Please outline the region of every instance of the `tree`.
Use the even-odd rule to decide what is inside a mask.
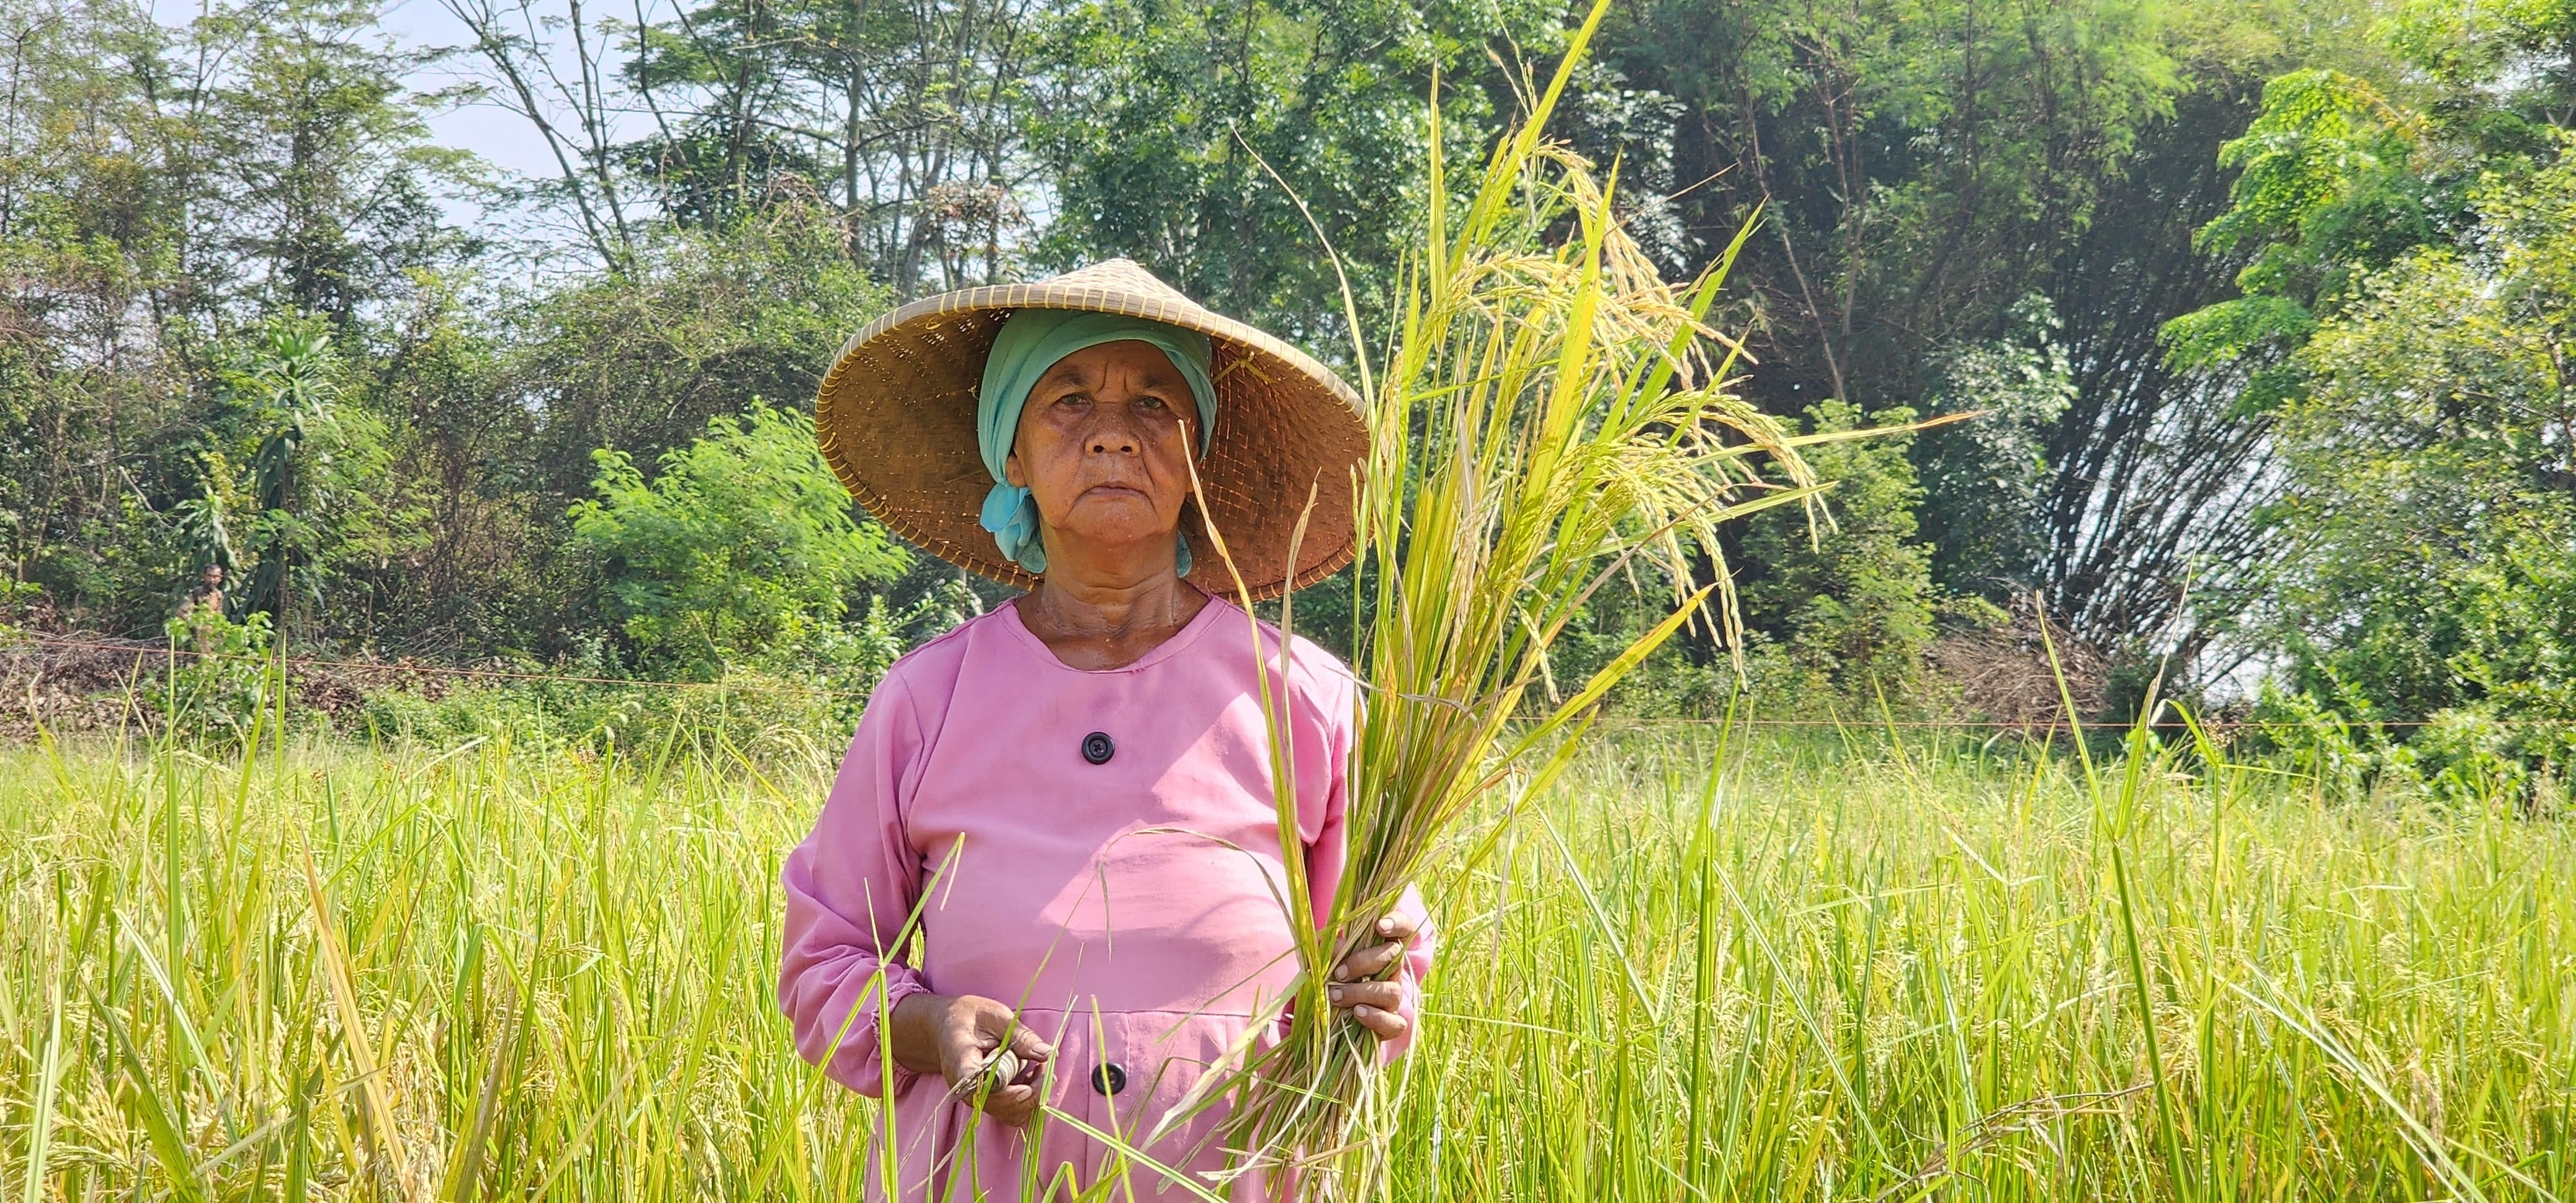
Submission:
[[[2092,644],[2191,652],[2224,627],[2243,590],[2211,591],[2202,579],[2212,567],[2259,560],[2258,538],[2239,517],[2265,477],[2261,425],[2232,419],[2227,370],[2177,370],[2157,336],[2163,320],[2223,298],[2234,263],[2198,253],[2190,235],[2230,204],[2217,146],[2242,130],[2255,83],[2299,55],[2343,56],[2344,12],[2160,0],[1810,4],[1800,0],[1665,0],[1635,8],[1609,56],[1631,80],[1678,100],[1674,177],[1689,188],[1673,206],[1702,256],[1758,208],[1765,224],[1737,268],[1759,361],[1747,392],[1775,413],[1791,414],[1826,396],[1868,408],[2025,411],[1918,440],[1915,460],[1935,507],[1965,504],[1953,485],[1992,477],[1984,430],[2010,423],[2010,442],[2036,439],[2042,470],[2034,490],[2022,460],[1975,514],[1927,514],[1927,530],[1943,543],[1943,579],[1999,599],[2018,582],[2044,590],[2048,609]],[[1980,360],[2042,350],[2018,312],[2033,295],[2046,299],[2062,321],[2046,344],[2063,352],[2068,393],[2045,428],[2029,424],[2015,369],[1977,379]],[[2000,522],[2010,533],[2012,567],[1964,565],[1959,531]]]
[[[1935,428],[1920,437],[1919,474],[1923,482],[1923,523],[1934,551],[1933,575],[1945,587],[1976,596],[2034,588],[2047,563],[2046,533],[2040,526],[2039,498],[2049,474],[2046,442],[2076,393],[2069,356],[2057,339],[2060,324],[2047,298],[2034,293],[2014,310],[2020,328],[2004,340],[1947,351],[1936,363],[1930,406],[1935,415],[1979,413],[1979,418]]]
[[[716,234],[780,204],[826,203],[837,208],[849,258],[903,295],[1000,279],[1025,233],[1023,135],[1034,0],[936,0],[900,5],[834,3],[827,0],[725,0],[685,7],[663,20],[606,21],[576,0],[441,0],[475,36],[471,52],[488,77],[488,92],[529,123],[554,156],[556,173],[531,187],[531,198],[563,206],[599,269],[626,271],[656,221]],[[643,136],[618,140],[618,117],[637,112],[650,123]],[[558,57],[577,65],[569,74],[553,70]]]
[[[514,343],[496,366],[501,391],[537,416],[532,466],[543,486],[566,504],[589,489],[591,450],[607,446],[646,461],[685,444],[714,416],[735,412],[756,398],[799,404],[813,395],[843,340],[886,306],[886,292],[842,254],[844,231],[829,209],[800,202],[745,216],[724,232],[656,231],[639,244],[627,269],[576,276],[508,315]]]
[[[578,592],[584,581],[568,558],[547,551],[561,543],[566,499],[540,491],[537,429],[542,416],[506,387],[503,368],[518,332],[519,307],[490,303],[500,286],[477,271],[420,276],[405,306],[372,331],[372,361],[357,400],[385,426],[385,460],[372,492],[385,517],[366,570],[365,612],[347,633],[376,645],[445,658],[547,648],[560,638],[561,596]]]
[[[206,164],[221,173],[228,248],[252,277],[252,300],[259,305],[332,316],[345,331],[358,308],[402,290],[408,269],[458,261],[470,250],[463,234],[442,220],[433,191],[440,183],[461,181],[463,155],[430,144],[424,116],[439,97],[411,94],[400,80],[409,63],[386,47],[375,0],[292,0],[252,21],[226,14],[243,25],[240,70],[217,85]]]
[[[2248,530],[2229,590],[2257,608],[2253,647],[2287,655],[2291,679],[2313,698],[2369,713],[2430,714],[2468,698],[2454,684],[2465,629],[2436,617],[2473,607],[2462,582],[2529,596],[2485,569],[2523,556],[2533,532],[2555,529],[2530,489],[2552,469],[2519,455],[2481,462],[2474,456],[2515,442],[2491,433],[2550,411],[2539,399],[2516,420],[2468,402],[2478,396],[2537,397],[2512,346],[2547,340],[2552,242],[2526,214],[2552,210],[2576,88],[2576,12],[2561,5],[2452,6],[2404,2],[2376,28],[2374,53],[2349,55],[2353,69],[2303,66],[2268,81],[2255,120],[2218,150],[2217,163],[2237,172],[2227,208],[2205,223],[2198,240],[2213,262],[2235,266],[2236,296],[2220,296],[2169,321],[2163,332],[2170,367],[2208,382],[2232,425],[2276,440],[2283,458],[2237,450],[2254,485],[2223,518]],[[2490,647],[2474,656],[2496,664],[2513,658]],[[2409,408],[2425,403],[2446,416],[2435,422]]]
[[[339,499],[320,487],[303,460],[320,457],[318,448],[307,450],[308,441],[337,432],[339,400],[328,336],[308,328],[282,326],[273,330],[240,387],[262,433],[250,463],[253,522],[250,550],[254,558],[249,586],[237,592],[232,615],[279,614],[287,599],[289,573],[300,565],[310,575],[321,541],[317,520]]]
[[[1903,436],[1821,443],[1806,452],[1819,479],[1833,481],[1814,523],[1798,507],[1780,507],[1753,516],[1729,556],[1746,564],[1737,586],[1758,680],[1772,688],[1766,699],[1778,705],[1818,692],[1858,699],[1911,697],[1917,690],[1946,596],[1932,580],[1932,550],[1917,538],[1915,510],[1922,496]],[[1861,415],[1853,406],[1827,400],[1809,408],[1806,425],[1810,434],[1842,433],[1870,426],[1903,426],[1917,416],[1903,409]]]
[[[1559,13],[1547,6],[1396,3],[1392,0],[1107,0],[1068,8],[1045,29],[1047,88],[1033,122],[1032,150],[1054,180],[1055,218],[1034,247],[1038,262],[1057,268],[1112,255],[1135,258],[1203,304],[1266,326],[1320,354],[1339,360],[1350,345],[1340,284],[1325,242],[1342,257],[1365,313],[1384,295],[1419,215],[1433,76],[1445,72],[1442,114],[1450,153],[1478,154],[1492,103],[1474,83],[1486,49],[1552,36]]]
[[[2312,66],[2283,73],[2265,84],[2260,112],[2243,134],[2220,147],[2219,162],[2238,171],[2228,207],[2200,230],[2204,247],[2245,258],[2235,282],[2240,293],[2173,318],[2164,331],[2176,362],[2187,367],[2235,366],[2245,375],[2235,403],[2242,412],[2265,413],[2302,395],[2309,382],[2298,352],[2319,326],[2356,301],[2379,271],[2425,247],[2463,247],[2483,229],[2478,196],[2496,194],[2495,182],[2546,170],[2564,155],[2564,132],[2576,119],[2576,11],[2554,3],[2465,8],[2413,1],[2399,6],[2381,31],[2390,60],[2372,77]]]
[[[2254,87],[2243,75],[2181,98],[2174,120],[2151,128],[2072,253],[2061,260],[2044,289],[2060,314],[2072,315],[2056,338],[2071,368],[2069,401],[2042,444],[2047,468],[2035,513],[2042,553],[2035,580],[2045,611],[2072,636],[2128,663],[2125,672],[2209,681],[2234,670],[2248,650],[2242,641],[2224,643],[2280,552],[2278,541],[2257,516],[2281,484],[2266,418],[2235,405],[2242,368],[2177,361],[2161,333],[2166,319],[2225,296],[2240,255],[2201,253],[2194,233],[2229,204],[2230,173],[2217,162],[2217,147],[2245,127]]]
[[[2160,5],[2137,0],[1977,3],[1815,5],[1784,0],[1667,0],[1641,7],[1611,58],[1631,77],[1686,104],[1677,153],[1679,178],[1707,182],[1683,201],[1685,220],[1702,239],[1727,237],[1759,205],[1766,225],[1738,272],[1757,292],[1765,370],[1754,384],[1776,408],[1791,412],[1822,396],[1870,406],[1919,400],[1928,352],[2002,336],[2011,308],[2081,233],[2143,130],[2170,115],[2174,98],[2189,88]]]
[[[157,632],[208,539],[261,540],[256,514],[225,527],[206,509],[208,464],[224,476],[253,456],[262,432],[232,390],[257,374],[232,361],[266,340],[272,321],[325,312],[342,349],[361,342],[368,317],[401,297],[418,269],[452,262],[475,248],[441,221],[429,198],[456,160],[427,146],[422,99],[399,84],[406,63],[376,41],[374,7],[338,1],[210,8],[182,27],[162,27],[145,5],[0,2],[0,91],[0,359],[10,380],[0,444],[0,494],[13,576],[41,583],[65,618],[125,632]],[[359,431],[368,415],[343,412]]]
[[[2460,707],[2495,716],[2576,718],[2576,546],[2576,163],[2562,163],[2522,179],[2491,177],[2470,193],[2478,225],[2469,249],[2423,248],[2358,281],[2351,303],[2323,320],[2296,359],[2309,388],[2285,404],[2280,432],[2297,479],[2277,516],[2304,553],[2285,570],[2269,611],[2295,687],[2365,718],[2415,720]]]
[[[594,253],[593,267],[603,270],[618,270],[627,265],[647,214],[631,208],[613,144],[614,103],[604,63],[614,48],[614,26],[603,29],[596,13],[587,13],[579,0],[569,0],[561,14],[540,11],[534,0],[441,0],[443,6],[474,36],[469,54],[489,72],[487,95],[531,124],[557,165],[557,176],[527,185],[521,190],[542,214],[569,208],[576,222],[570,231]],[[568,81],[555,66],[559,51],[567,51],[575,66]]]

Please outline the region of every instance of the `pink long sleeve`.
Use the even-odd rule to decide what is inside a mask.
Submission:
[[[779,997],[800,1055],[854,1091],[884,1098],[903,1091],[915,1075],[884,1056],[879,1023],[904,998],[927,989],[917,968],[902,960],[920,892],[922,865],[904,832],[901,803],[923,746],[918,716],[900,681],[889,678],[868,706],[812,833],[787,857],[781,874],[786,901]]]

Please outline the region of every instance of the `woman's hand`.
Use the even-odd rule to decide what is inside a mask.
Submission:
[[[1400,913],[1389,913],[1378,921],[1375,931],[1382,941],[1356,948],[1334,967],[1326,994],[1334,1009],[1347,1011],[1352,1019],[1384,1041],[1396,1039],[1409,1031],[1409,1022],[1398,1010],[1403,1000],[1402,984],[1393,980],[1374,980],[1403,958],[1419,926],[1415,919]]]
[[[902,998],[888,1020],[891,1050],[898,1063],[917,1073],[940,1075],[952,1088],[973,1078],[1006,1043],[1019,1063],[1019,1073],[1009,1082],[998,1082],[981,1097],[981,1108],[997,1121],[1015,1128],[1026,1124],[1039,1107],[1043,1064],[1055,1050],[1029,1030],[1016,1024],[1012,1010],[993,999],[971,995],[950,996],[922,993]]]

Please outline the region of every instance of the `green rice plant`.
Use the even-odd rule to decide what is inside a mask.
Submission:
[[[776,971],[775,861],[810,818],[821,770],[801,761],[779,793],[748,756],[639,753],[632,762],[573,749],[519,747],[503,731],[448,749],[353,748],[293,741],[213,759],[183,741],[0,749],[0,1167],[21,1203],[99,1197],[208,1199],[857,1198],[870,1112],[792,1057],[766,981]],[[32,1032],[34,1061],[19,1063],[14,1042]]]
[[[1457,918],[1427,998],[1431,1021],[1399,1078],[1380,1196],[1394,1203],[1460,1199],[2566,1199],[2576,1190],[2576,826],[2519,817],[2509,797],[2472,811],[2351,805],[2264,766],[2230,764],[2216,747],[2166,749],[2145,738],[2101,764],[1957,745],[1753,741],[1721,754],[1715,732],[1659,725],[1617,733],[1572,765],[1498,854],[1475,873],[1439,883],[1434,909]]]
[[[2517,801],[2357,804],[2272,768],[2142,740],[2096,766],[2016,748],[1848,733],[1751,737],[1702,724],[1606,726],[1543,787],[1480,798],[1452,838],[1490,850],[1469,869],[1424,880],[1445,932],[1416,1046],[1379,1084],[1376,1143],[1353,1154],[1387,1203],[2170,1199],[2181,1176],[2209,1200],[2576,1199],[2576,821]],[[830,757],[753,756],[713,726],[621,755],[514,740],[506,727],[455,746],[267,741],[256,758],[185,743],[0,746],[0,1182],[16,1200],[814,1200],[859,1198],[883,1112],[801,1062],[775,1005],[778,858],[808,829],[831,777]]]
[[[2167,1200],[2183,1175],[2205,1200],[2576,1199],[2576,822],[2490,805],[2357,805],[2273,769],[2146,742],[2096,765],[1969,742],[1897,742],[1868,732],[1755,738],[1690,723],[1606,727],[1542,789],[1480,799],[1456,838],[1491,850],[1470,869],[1424,882],[1446,931],[1415,1049],[1380,1082],[1380,1144],[1356,1152],[1386,1203],[1623,1200]],[[621,758],[491,736],[466,746],[269,745],[258,758],[209,757],[188,745],[0,747],[0,1183],[21,1203],[98,1199],[813,1200],[860,1198],[880,1110],[799,1061],[776,1009],[777,859],[811,823],[832,765],[737,756],[712,730]]]
[[[1325,1006],[1328,968],[1373,936],[1373,924],[1422,874],[1457,870],[1435,859],[1447,834],[1477,800],[1522,772],[1539,786],[1577,749],[1595,702],[1687,622],[1699,617],[1732,631],[1734,611],[1716,531],[1731,518],[1812,496],[1815,482],[1782,429],[1726,388],[1739,349],[1702,324],[1744,236],[1691,287],[1672,288],[1618,226],[1611,195],[1586,162],[1544,136],[1555,107],[1608,5],[1596,4],[1525,120],[1497,144],[1473,190],[1452,197],[1433,114],[1424,242],[1410,264],[1387,359],[1362,385],[1372,399],[1372,452],[1356,501],[1360,552],[1373,566],[1353,611],[1370,615],[1356,656],[1366,695],[1349,773],[1348,867],[1324,933],[1298,922],[1299,985],[1280,1003],[1291,1023],[1285,1040],[1266,1050],[1240,1049],[1170,1121],[1223,1094],[1231,1099],[1227,1141],[1272,1181],[1360,1197],[1371,1184],[1337,1180],[1333,1171],[1359,1133],[1378,1042]],[[1549,673],[1548,648],[1599,588],[1631,580],[1640,560],[1675,587],[1669,612],[1577,688],[1521,714]],[[1718,557],[1717,584],[1692,591],[1691,550]],[[1283,833],[1294,828],[1285,765],[1279,801]],[[1287,897],[1308,896],[1294,857]]]

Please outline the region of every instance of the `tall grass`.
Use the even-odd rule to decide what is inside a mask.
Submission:
[[[0,1078],[13,1190],[23,1199],[142,1198],[857,1197],[869,1114],[792,1057],[771,992],[777,958],[775,863],[809,823],[821,789],[810,771],[777,788],[742,762],[728,773],[699,758],[606,763],[573,752],[522,753],[503,735],[437,754],[320,747],[221,762],[170,746],[148,756],[24,749],[0,752]]]
[[[2339,804],[2278,773],[2201,766],[2151,751],[2096,767],[1867,740],[1719,746],[1697,727],[1622,731],[1575,759],[1482,864],[1431,897],[1448,933],[1420,1043],[1389,1079],[1386,1200],[1613,1199],[2548,1199],[2576,1195],[2576,841],[2566,819]],[[825,760],[754,767],[711,737],[704,754],[605,761],[500,737],[449,750],[290,744],[254,759],[108,746],[0,749],[0,1188],[16,1199],[857,1199],[872,1110],[798,1061],[770,997],[777,945],[774,869],[822,799]],[[1462,839],[1500,829],[1479,810]]]
[[[2576,1192],[2576,833],[2505,804],[2466,813],[2343,806],[2259,767],[2197,767],[2144,747],[2093,774],[2060,759],[2001,764],[1972,754],[1805,746],[1743,758],[1713,776],[1705,737],[1633,735],[1573,770],[1506,861],[1444,902],[1461,920],[1434,989],[1429,1045],[1409,1069],[1387,1198],[2552,1199]]]

